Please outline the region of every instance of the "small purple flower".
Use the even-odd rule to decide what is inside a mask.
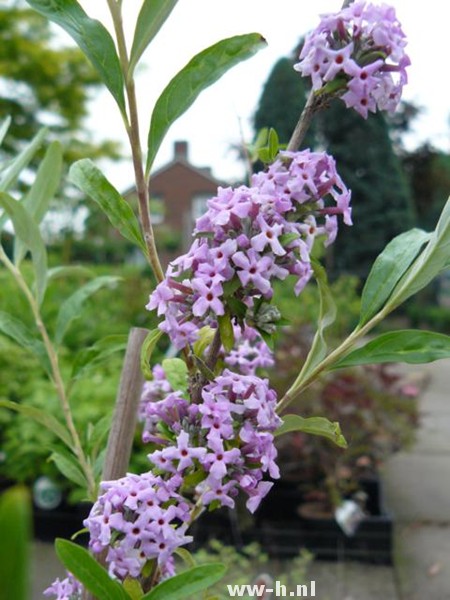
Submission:
[[[269,278],[268,278],[274,261],[268,256],[262,257],[252,249],[250,249],[245,252],[236,252],[232,257],[233,262],[240,269],[237,274],[243,286],[246,286],[250,283],[266,297],[272,296],[272,288]]]
[[[83,586],[74,578],[72,574],[67,573],[67,577],[63,580],[57,579],[43,592],[44,596],[53,596],[55,600],[81,600],[83,593]]]
[[[251,245],[256,251],[261,252],[265,249],[268,244],[274,254],[282,257],[286,252],[279,241],[278,237],[283,233],[283,226],[280,224],[269,225],[262,216],[258,216],[256,221],[261,231],[262,232],[251,238]]]
[[[193,305],[192,311],[194,316],[200,317],[204,315],[208,310],[212,310],[216,314],[220,316],[224,314],[224,305],[220,298],[223,293],[222,285],[218,283],[211,285],[207,285],[200,277],[193,280],[192,285],[196,296],[198,296]]]

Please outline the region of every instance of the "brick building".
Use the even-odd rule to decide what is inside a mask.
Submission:
[[[188,153],[188,143],[184,141],[175,141],[174,146],[174,153],[171,161],[152,174],[150,184],[150,203],[155,230],[155,234],[164,263],[187,250],[192,240],[192,232],[195,221],[205,211],[207,199],[217,194],[217,186],[225,184],[213,176],[209,167],[196,167],[189,162]],[[134,202],[135,190],[133,189],[123,194],[129,201]]]

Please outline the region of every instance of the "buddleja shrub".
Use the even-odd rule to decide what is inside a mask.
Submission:
[[[322,372],[360,364],[399,361],[418,363],[450,356],[450,338],[430,331],[394,331],[362,343],[367,333],[393,310],[447,268],[450,262],[450,202],[445,208],[433,233],[415,229],[393,239],[376,261],[362,292],[360,321],[349,337],[333,350],[328,349],[327,328],[335,321],[336,309],[324,269],[311,255],[317,239],[332,245],[342,224],[352,226],[350,194],[331,155],[299,148],[312,118],[336,96],[366,119],[370,111],[396,110],[407,75],[406,39],[392,7],[361,2],[346,3],[339,12],[323,16],[318,27],[307,37],[295,69],[312,80],[312,92],[286,149],[279,149],[276,132],[270,130],[257,156],[267,165],[246,185],[218,189],[204,215],[197,220],[190,249],[162,271],[154,239],[148,196],[149,174],[160,145],[173,122],[188,109],[202,91],[233,66],[265,46],[260,34],[252,33],[223,40],[199,53],[170,81],[153,108],[143,164],[133,74],[141,56],[177,4],[175,0],[143,0],[129,51],[122,28],[122,0],[106,0],[114,23],[115,41],[101,23],[90,18],[75,0],[27,0],[32,7],[65,29],[93,64],[115,100],[129,136],[139,202],[138,216],[91,161],[85,159],[71,166],[70,179],[99,205],[119,232],[143,251],[158,281],[146,307],[161,316],[158,329],[150,333],[143,346],[142,365],[146,378],[139,409],[144,441],[148,446],[148,471],[102,482],[97,494],[97,473],[81,445],[71,414],[55,349],[38,312],[48,280],[44,245],[37,226],[41,213],[30,200],[19,203],[7,195],[4,178],[0,204],[13,222],[19,250],[11,261],[2,250],[0,258],[17,280],[34,311],[42,340],[33,340],[33,347],[58,388],[66,423],[29,413],[54,431],[69,447],[68,455],[57,458],[62,471],[85,483],[94,504],[85,524],[90,536],[89,552],[69,541],[57,540],[56,550],[69,575],[46,590],[46,596],[69,600],[85,597],[175,600],[198,594],[219,580],[225,571],[221,564],[197,565],[183,547],[192,540],[188,527],[205,510],[234,506],[236,495],[243,492],[249,512],[255,511],[279,474],[274,438],[292,430],[328,437],[341,447],[347,446],[338,424],[327,420],[326,415],[306,418],[284,412]],[[320,294],[316,332],[307,358],[285,395],[279,399],[267,379],[259,377],[258,368],[273,365],[274,334],[285,323],[273,301],[273,284],[277,279],[293,286],[301,309],[301,291],[314,278]],[[106,282],[96,282],[67,305],[56,326],[56,346],[62,339],[68,322],[87,294]],[[150,367],[151,351],[164,334],[181,355]],[[30,251],[35,270],[35,286],[30,290],[18,269],[25,250]],[[80,370],[113,350],[104,342],[79,359]],[[1,330],[21,343],[27,338],[20,323],[3,318]],[[174,558],[178,553],[190,567],[176,576]]]

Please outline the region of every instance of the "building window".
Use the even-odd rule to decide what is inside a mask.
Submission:
[[[163,198],[160,196],[152,196],[150,199],[150,208],[152,220],[152,224],[157,225],[163,223],[165,218],[165,204]]]
[[[207,209],[207,201],[211,196],[210,194],[202,193],[194,196],[192,200],[191,208],[191,212],[192,222],[195,223],[197,219],[204,215]]]

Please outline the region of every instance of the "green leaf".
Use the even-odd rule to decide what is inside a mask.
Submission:
[[[110,578],[107,572],[93,557],[86,549],[72,542],[62,539],[56,539],[55,544],[56,553],[66,569],[73,574],[76,579],[82,583],[87,590],[100,600],[130,600],[130,597],[117,581]]]
[[[359,365],[390,362],[401,362],[413,364],[420,364],[450,357],[450,336],[428,331],[416,330],[400,330],[383,334],[370,341],[362,347],[355,350],[333,365],[333,369]]]
[[[5,137],[7,133],[11,123],[11,117],[7,116],[2,123],[0,127],[0,145],[2,144]]]
[[[365,284],[361,298],[361,307],[360,326],[366,324],[385,304],[400,279],[419,254],[424,245],[430,238],[430,234],[418,229],[412,229],[394,238],[377,258],[374,263]]]
[[[25,169],[39,148],[47,132],[46,128],[40,130],[28,145],[15,157],[3,174],[0,180],[0,192],[6,192],[14,185],[21,172]],[[5,221],[0,218],[0,229]]]
[[[60,452],[54,452],[50,455],[49,460],[54,462],[59,471],[69,480],[84,489],[87,487],[86,479],[75,457],[67,453],[63,454]]]
[[[123,113],[125,113],[124,84],[121,67],[113,39],[105,27],[99,21],[90,18],[76,0],[27,0],[28,4],[42,15],[63,28],[74,40],[81,50],[90,61],[109,90]]]
[[[198,335],[198,339],[193,345],[193,351],[196,356],[201,358],[203,355],[206,349],[212,342],[214,338],[216,330],[208,326],[204,326],[199,330]]]
[[[132,600],[140,600],[144,593],[140,584],[139,581],[129,576],[127,576],[123,583],[124,590],[126,591]]]
[[[30,597],[31,547],[31,532],[32,528],[31,505],[29,494],[26,488],[17,486],[6,491],[0,497],[0,580],[1,584],[0,597],[6,600],[26,600]]]
[[[230,314],[226,312],[224,315],[217,317],[221,339],[222,344],[226,351],[229,352],[233,349],[235,341],[234,336],[234,332]]]
[[[163,333],[160,329],[154,329],[148,333],[142,345],[141,351],[140,362],[141,370],[146,380],[150,380],[154,378],[152,372],[150,365],[151,356],[157,344]]]
[[[277,132],[272,128],[270,128],[268,137],[268,141],[269,151],[272,161],[274,161],[279,151],[279,140]]]
[[[327,348],[327,343],[325,337],[325,330],[335,321],[336,315],[336,306],[329,286],[325,269],[316,261],[312,259],[312,266],[318,287],[320,300],[319,307],[319,315],[317,323],[317,329],[310,351],[297,381],[305,379],[309,374],[321,361],[326,356]]]
[[[91,428],[87,437],[87,450],[91,456],[97,456],[99,448],[100,448],[107,437],[111,427],[112,415],[108,413],[95,423]]]
[[[347,443],[342,433],[338,422],[332,422],[323,417],[314,417],[304,418],[295,414],[283,415],[283,424],[275,431],[274,436],[276,437],[289,432],[299,431],[301,432],[324,437],[332,441],[338,446],[343,448],[347,448]]]
[[[72,380],[76,380],[83,376],[89,371],[106,360],[115,353],[122,351],[126,349],[128,336],[119,334],[115,335],[107,336],[88,348],[84,349],[77,353],[73,363],[71,376]]]
[[[40,165],[34,182],[28,193],[24,199],[23,204],[27,211],[32,217],[36,224],[40,223],[47,211],[51,201],[59,186],[61,178],[62,168],[62,148],[60,143],[55,140],[48,148],[43,160]],[[20,239],[16,238],[14,249],[14,262],[18,266],[26,254],[26,246]]]
[[[131,77],[135,67],[143,53],[169,16],[173,9],[177,5],[177,0],[144,0],[137,19],[135,32],[131,50],[128,77]]]
[[[189,382],[188,377],[188,370],[185,362],[179,358],[170,358],[162,361],[162,367],[166,376],[166,378],[174,391],[180,391],[184,393],[188,391]]]
[[[148,138],[148,152],[146,172],[150,171],[152,164],[163,139],[171,125],[190,107],[202,91],[218,80],[230,68],[253,55],[265,45],[265,41],[260,34],[254,33],[225,39],[206,49],[195,56],[191,60],[168,84],[157,101],[153,111]]]
[[[51,413],[25,404],[21,404],[7,400],[0,399],[0,407],[9,409],[17,412],[36,421],[38,423],[46,428],[62,440],[67,447],[72,448],[72,440],[69,432],[64,425],[57,420]]]
[[[35,276],[36,286],[36,298],[39,304],[42,302],[45,293],[47,281],[47,255],[45,246],[38,226],[22,204],[17,201],[6,193],[0,192],[0,206],[2,206],[11,219],[14,229],[16,235],[24,245],[31,253]]]
[[[28,328],[20,321],[8,313],[0,311],[0,331],[15,341],[20,345],[33,353],[38,359],[41,365],[47,373],[51,373],[51,367],[46,350],[45,346],[40,340],[36,339]]]
[[[60,344],[63,340],[65,334],[72,321],[79,317],[84,304],[87,299],[103,287],[108,286],[114,286],[121,278],[113,276],[100,276],[85,284],[64,301],[60,308],[57,318],[55,333],[55,340],[56,344]]]
[[[138,221],[130,205],[124,200],[120,194],[90,159],[82,159],[73,164],[69,171],[69,179],[81,190],[97,203],[108,218],[110,222],[120,233],[124,237],[141,248],[145,255],[147,255],[147,249],[140,228]]]
[[[448,266],[450,254],[450,198],[449,198],[441,214],[440,218],[434,231],[431,235],[429,242],[423,251],[414,262],[394,290],[388,302],[389,307],[394,308],[419,291],[427,285]]]
[[[160,583],[152,590],[143,596],[142,600],[184,600],[191,595],[197,594],[218,582],[224,575],[226,571],[226,567],[219,563],[212,563],[210,564],[194,567],[170,578]]]
[[[175,554],[181,558],[185,564],[189,567],[193,567],[197,566],[196,561],[194,557],[187,549],[182,547],[179,547],[174,550],[174,554]]]
[[[49,269],[47,275],[48,280],[56,279],[61,277],[72,276],[79,276],[89,278],[93,278],[95,274],[92,270],[84,266],[80,265],[63,265]]]

